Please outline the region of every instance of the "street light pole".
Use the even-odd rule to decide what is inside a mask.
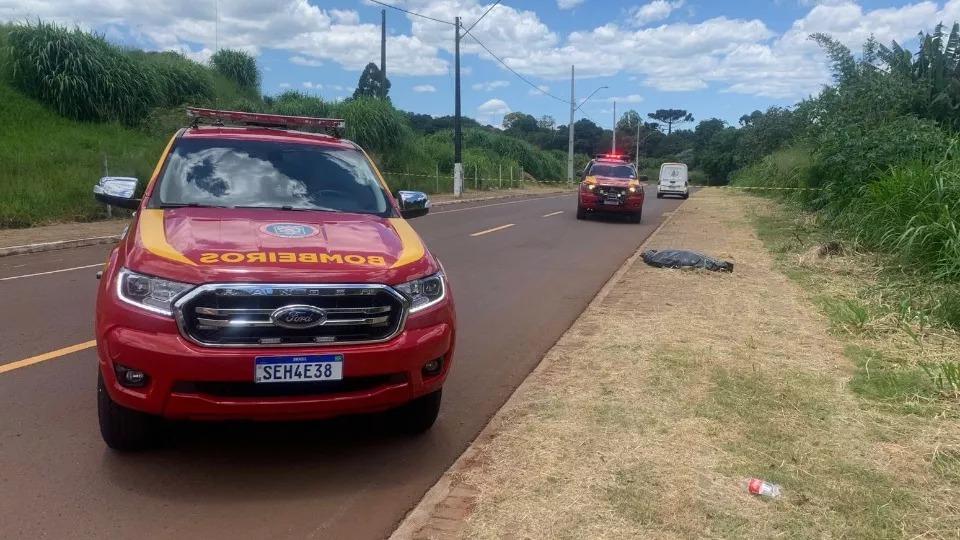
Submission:
[[[612,140],[612,148],[611,153],[616,155],[616,132],[617,126],[616,105],[616,101],[613,101],[613,117]]]
[[[460,64],[460,17],[456,17],[455,22],[455,107],[454,132],[454,196],[458,198],[462,196],[463,184],[462,143],[461,110]]]
[[[567,172],[568,182],[573,182],[574,174],[574,126],[575,104],[575,98],[574,93],[575,89],[574,84],[574,67],[572,64],[571,69],[570,102],[570,117],[568,127],[568,147]]]
[[[640,120],[638,115],[637,120],[637,127],[635,141],[636,146],[635,153],[635,168],[637,169],[637,173],[639,176],[639,149],[640,141],[639,137],[640,131]]]
[[[574,92],[575,88],[574,83],[575,78],[574,75],[575,71],[573,66],[571,66],[571,82],[570,105],[570,118],[568,128],[568,181],[572,183],[574,176],[574,134],[575,112],[587,102],[594,94],[600,90],[609,88],[606,86],[600,86],[591,93],[577,106]]]

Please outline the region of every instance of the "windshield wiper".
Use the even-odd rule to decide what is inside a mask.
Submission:
[[[316,211],[337,212],[341,212],[343,211],[331,208],[319,207],[296,207],[288,205],[276,206],[250,205],[239,205],[231,207],[237,209],[267,209],[272,210],[295,211]]]
[[[192,208],[226,208],[226,206],[220,205],[212,205],[196,203],[162,203],[157,207],[162,208],[181,208],[185,207]]]

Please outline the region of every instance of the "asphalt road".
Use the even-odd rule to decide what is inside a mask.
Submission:
[[[0,259],[0,480],[0,538],[379,538],[386,536],[474,437],[622,263],[680,201],[647,197],[643,224],[615,220],[576,221],[574,195],[438,207],[432,214],[411,222],[447,269],[458,305],[459,338],[455,365],[445,388],[443,411],[434,429],[418,439],[389,435],[379,416],[306,423],[179,424],[173,427],[166,447],[146,454],[120,455],[107,450],[99,438],[95,406],[96,361],[94,349],[35,357],[92,340],[96,266],[105,261],[109,245]],[[31,358],[35,362],[11,370],[12,363]]]

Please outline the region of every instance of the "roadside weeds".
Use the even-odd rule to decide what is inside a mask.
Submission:
[[[421,521],[402,525],[396,537],[541,538],[584,538],[742,536],[954,537],[960,533],[960,430],[957,408],[940,400],[916,415],[851,390],[863,381],[863,362],[852,361],[851,347],[864,347],[830,331],[831,323],[810,301],[811,293],[774,268],[780,268],[753,231],[747,214],[769,210],[770,202],[714,190],[703,190],[691,197],[648,243],[648,248],[694,248],[737,263],[733,275],[653,269],[634,259],[610,285],[608,295],[588,308],[495,418],[483,435],[442,479],[430,505],[413,512]],[[739,482],[754,475],[783,485],[785,496],[773,501],[746,495]]]

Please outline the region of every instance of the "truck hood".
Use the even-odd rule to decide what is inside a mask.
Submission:
[[[128,267],[145,272],[195,283],[219,281],[292,282],[394,282],[407,279],[411,267],[433,266],[419,237],[403,219],[335,212],[298,212],[264,209],[179,208],[175,209],[144,209],[129,240]]]

